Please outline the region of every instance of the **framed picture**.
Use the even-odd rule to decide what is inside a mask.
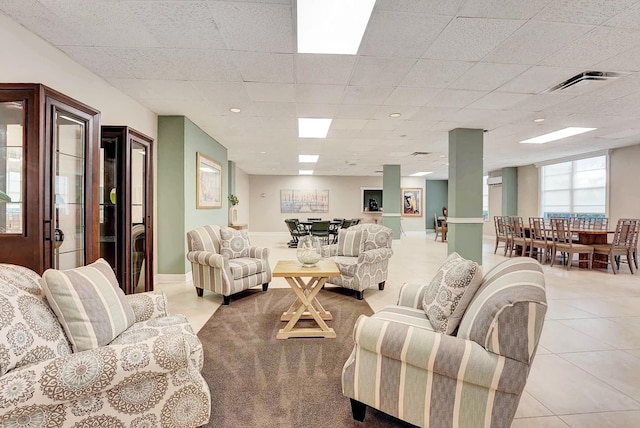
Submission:
[[[197,193],[196,208],[201,209],[222,208],[222,168],[220,164],[214,160],[198,152],[197,157],[196,191]]]
[[[325,213],[329,211],[329,190],[319,189],[304,190],[300,189],[281,189],[280,194],[280,204],[282,213]]]
[[[401,188],[402,200],[402,208],[403,206],[402,216],[422,217],[422,188]]]

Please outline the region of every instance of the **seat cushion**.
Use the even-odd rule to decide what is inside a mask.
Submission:
[[[335,262],[339,270],[343,276],[353,276],[356,274],[358,257],[335,256],[328,258]]]
[[[439,269],[426,291],[423,300],[423,308],[436,332],[450,335],[454,333],[458,327],[466,309],[482,282],[482,268],[475,262],[463,258],[455,252],[450,255]]]
[[[372,318],[375,318],[413,326],[427,330],[434,331],[433,327],[423,310],[419,308],[414,308],[403,306],[388,306],[373,315]]]
[[[65,331],[74,351],[78,352],[95,348],[106,345],[128,328],[135,322],[135,315],[123,292],[120,288],[112,268],[104,259],[100,259],[87,266],[62,271],[51,269],[45,271],[43,287],[49,302]]]
[[[240,279],[266,271],[267,265],[266,260],[244,257],[240,258],[230,259],[229,261],[229,265],[234,279]]]
[[[250,244],[247,230],[237,230],[226,227],[220,228],[221,243],[220,246],[220,253],[221,255],[230,259],[245,257],[249,256],[249,248]]]
[[[0,377],[12,369],[69,354],[71,350],[65,336],[62,328],[53,312],[44,299],[44,294],[38,283],[41,279],[37,274],[23,267],[10,265],[0,265]]]
[[[363,236],[364,230],[360,229],[356,230],[343,229],[338,232],[338,239],[337,250],[339,256],[356,257],[363,251]]]

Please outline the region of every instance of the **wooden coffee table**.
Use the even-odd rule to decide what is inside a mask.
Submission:
[[[296,299],[291,305],[287,311],[282,314],[281,321],[289,321],[284,328],[279,330],[276,336],[277,339],[285,339],[293,337],[312,337],[335,338],[336,334],[333,328],[329,328],[325,320],[332,320],[332,314],[321,305],[316,296],[328,278],[341,275],[335,262],[327,260],[322,260],[314,267],[302,267],[298,261],[286,260],[288,261],[278,261],[273,271],[273,277],[284,277],[296,295]],[[297,322],[301,319],[314,320],[319,327],[296,327]],[[310,278],[307,282],[302,278]]]

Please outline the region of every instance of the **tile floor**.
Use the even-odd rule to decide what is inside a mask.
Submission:
[[[635,428],[640,426],[640,275],[631,275],[627,266],[623,265],[618,276],[603,270],[589,271],[578,269],[576,265],[569,271],[557,264],[552,268],[545,264],[549,308],[538,351],[512,428],[561,428],[571,427],[602,428],[606,427]],[[384,292],[373,289],[365,291],[365,298],[374,311],[396,302],[399,288],[405,282],[428,282],[447,255],[447,245],[434,240],[434,234],[412,233],[393,243],[394,255],[390,262],[389,275]],[[192,284],[166,283],[157,286],[168,295],[170,311],[185,314],[198,331],[221,304],[222,297],[206,291],[203,298],[198,298]],[[251,235],[252,244],[271,248],[270,261],[272,267],[278,259],[295,259],[295,250],[286,247],[288,236],[284,234],[256,234]],[[483,244],[483,268],[487,270],[504,259],[499,249],[498,255],[493,255],[493,242],[486,238]],[[270,287],[288,287],[283,278],[274,278]]]

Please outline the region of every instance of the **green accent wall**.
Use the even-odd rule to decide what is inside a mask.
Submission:
[[[184,116],[158,116],[158,204],[157,208],[158,240],[158,274],[183,274],[192,270],[186,259],[187,246],[186,237],[187,231],[208,224],[228,225],[228,164],[227,149]],[[196,209],[196,157],[199,152],[221,164],[222,207],[213,209]]]
[[[392,229],[394,239],[400,239],[401,235],[401,172],[400,165],[383,165],[383,205],[382,224]]]
[[[483,133],[483,129],[467,129],[460,128],[449,131],[449,173],[448,196],[448,217],[462,221],[466,218],[482,218]],[[482,264],[482,223],[448,223],[448,253],[457,252],[463,257]]]
[[[443,215],[443,207],[447,207],[448,201],[448,180],[426,180],[425,187],[425,228],[435,230],[435,224],[434,213],[439,216]]]
[[[228,190],[229,194],[236,194],[236,165],[234,161],[228,161]]]
[[[518,206],[517,202],[518,198],[518,167],[508,167],[502,169],[502,216],[518,216]]]

